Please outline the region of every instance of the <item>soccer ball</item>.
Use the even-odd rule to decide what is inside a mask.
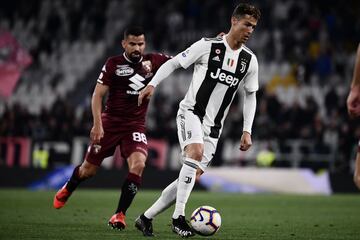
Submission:
[[[192,227],[197,234],[205,236],[209,236],[215,234],[219,229],[221,225],[221,217],[219,212],[214,208],[210,206],[201,206],[194,211],[191,216],[190,222]]]

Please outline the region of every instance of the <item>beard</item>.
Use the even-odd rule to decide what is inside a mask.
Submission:
[[[139,51],[135,51],[129,54],[129,59],[133,62],[135,63],[139,62],[142,56],[142,55]]]

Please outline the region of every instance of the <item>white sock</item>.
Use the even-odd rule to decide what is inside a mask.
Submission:
[[[152,219],[159,214],[168,208],[175,202],[176,196],[177,191],[178,179],[176,179],[163,190],[161,195],[157,200],[150,208],[146,210],[144,214],[146,218]]]
[[[187,158],[186,157],[179,174],[179,180],[177,190],[175,209],[173,214],[173,218],[176,219],[180,216],[179,215],[185,216],[185,206],[187,202],[195,183],[196,173],[198,166],[199,162],[193,159]]]

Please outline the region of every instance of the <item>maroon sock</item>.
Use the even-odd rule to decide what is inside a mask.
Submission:
[[[141,180],[142,180],[141,176],[131,173],[129,173],[127,177],[122,186],[121,196],[120,197],[117,210],[116,209],[116,213],[121,212],[126,215],[127,208],[128,209],[132,202],[138,190],[138,188],[141,184]]]

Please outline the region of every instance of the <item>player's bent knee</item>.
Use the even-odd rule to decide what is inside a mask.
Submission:
[[[187,153],[187,157],[188,157],[195,160],[200,162],[202,159],[203,155],[203,151],[199,149],[195,149],[197,150],[189,151],[189,153]]]
[[[191,156],[191,158],[200,162],[202,160],[203,154],[202,152],[196,152],[193,156],[192,158]]]
[[[143,153],[137,152],[133,152],[127,160],[128,161],[129,171],[130,172],[137,175],[141,176],[143,171],[145,167],[146,157]]]
[[[203,144],[195,143],[191,144],[190,144],[185,148],[186,156],[197,161],[201,161],[202,160],[204,148]]]
[[[137,175],[141,176],[146,165],[145,164],[145,160],[141,159],[137,159],[135,160],[131,160],[133,161],[129,162],[129,172],[130,172]]]
[[[140,171],[144,170],[145,166],[145,161],[139,160],[135,162],[132,166],[130,170],[139,171]]]

